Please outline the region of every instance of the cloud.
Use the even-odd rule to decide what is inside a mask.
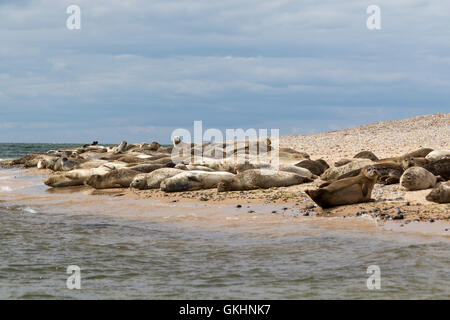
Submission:
[[[237,127],[280,128],[282,134],[327,130],[334,126],[350,125],[436,112],[448,112],[450,75],[449,70],[449,21],[444,13],[450,10],[449,1],[422,1],[418,0],[378,1],[382,14],[382,31],[369,31],[366,27],[366,7],[370,4],[355,0],[340,2],[330,0],[314,1],[275,0],[221,1],[217,0],[131,1],[110,0],[46,1],[0,1],[0,35],[2,42],[0,49],[0,132],[2,140],[43,141],[105,140],[115,142],[124,139],[169,141],[171,128],[184,127],[191,128],[194,120],[203,120],[206,126],[220,129]],[[82,8],[82,30],[69,31],[65,26],[67,5],[76,3]]]

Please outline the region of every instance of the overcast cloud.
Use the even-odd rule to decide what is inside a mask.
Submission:
[[[97,140],[107,143],[153,141],[168,142],[173,128],[192,128],[194,120],[203,120],[203,128],[279,128],[282,134],[307,133],[360,125],[366,123],[450,110],[450,2],[444,0],[348,1],[320,0],[167,0],[163,1],[87,0],[0,1],[0,142],[85,142]],[[366,28],[366,9],[371,3],[381,7],[382,30],[371,31]],[[67,30],[66,25],[66,9],[71,3],[81,7],[81,30]]]

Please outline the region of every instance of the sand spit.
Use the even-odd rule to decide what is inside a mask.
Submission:
[[[321,210],[303,191],[318,186],[324,181],[317,179],[313,182],[293,186],[245,191],[219,192],[215,189],[172,193],[167,193],[158,189],[152,190],[138,190],[127,188],[123,188],[96,190],[92,189],[91,194],[109,194],[115,197],[142,199],[151,199],[166,202],[207,202],[211,205],[218,204],[232,204],[243,210],[250,204],[284,204],[291,209],[295,208],[296,214],[303,216],[344,217],[358,216],[371,217],[377,221],[397,223],[399,227],[410,223],[423,222],[434,223],[435,221],[450,222],[450,204],[437,204],[424,199],[431,189],[418,191],[406,191],[398,184],[386,185],[376,184],[372,193],[373,201],[369,202],[342,206]],[[450,127],[450,113],[421,116],[403,120],[376,123],[355,128],[308,135],[294,135],[280,137],[281,147],[293,148],[297,151],[309,154],[312,160],[324,158],[331,166],[337,161],[343,158],[351,158],[360,151],[370,150],[379,158],[385,158],[399,156],[422,147],[437,149],[449,149]],[[27,169],[29,174],[37,174],[50,173],[50,170]],[[70,189],[58,188],[47,190],[51,192],[70,192]]]

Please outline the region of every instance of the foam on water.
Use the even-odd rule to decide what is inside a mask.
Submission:
[[[28,207],[24,207],[26,208],[23,208],[24,213],[25,212],[34,214],[38,212],[32,208]]]

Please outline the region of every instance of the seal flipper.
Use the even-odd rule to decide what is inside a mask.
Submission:
[[[363,197],[366,197],[367,196],[369,191],[369,187],[367,183],[363,183],[362,186],[362,193]]]

